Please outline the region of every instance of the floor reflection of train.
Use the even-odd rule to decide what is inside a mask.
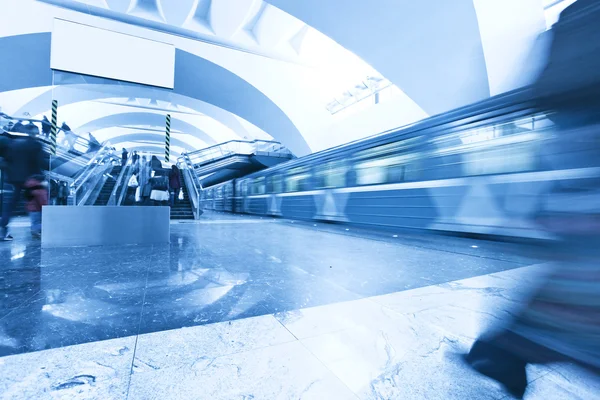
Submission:
[[[260,172],[206,189],[202,194],[203,208],[251,214],[277,216],[294,219],[333,221],[373,228],[394,230],[408,228],[535,238],[548,237],[535,221],[536,214],[542,210],[552,187],[570,181],[595,176],[596,170],[584,162],[557,172],[547,158],[557,134],[549,115],[533,111],[527,100],[529,91],[522,90],[509,93],[386,133],[300,158]]]

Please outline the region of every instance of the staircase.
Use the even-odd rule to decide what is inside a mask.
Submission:
[[[176,200],[175,205],[171,209],[171,214],[170,218],[173,220],[194,220],[193,208],[188,193],[187,186],[186,188],[185,180],[181,176],[182,189],[184,196],[184,200]]]
[[[116,184],[116,180],[121,172],[122,166],[114,166],[111,173],[112,178],[109,177],[102,188],[100,193],[94,204],[94,205],[99,206],[105,206],[107,205],[113,190]]]

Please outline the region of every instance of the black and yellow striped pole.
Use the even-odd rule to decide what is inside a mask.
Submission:
[[[58,101],[53,99],[52,103],[51,126],[50,138],[51,146],[50,151],[52,155],[56,155],[57,137],[57,129],[58,131],[57,122],[57,117]]]
[[[168,164],[170,157],[170,138],[171,122],[171,118],[170,114],[166,114],[166,128],[165,149],[165,160]]]

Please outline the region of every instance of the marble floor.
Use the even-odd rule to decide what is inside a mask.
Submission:
[[[528,246],[457,238],[358,231],[341,226],[217,214],[210,214],[198,222],[172,224],[171,245],[44,249],[27,237],[27,223],[18,220],[13,229],[15,242],[0,244],[0,399],[472,399],[505,399],[499,386],[464,369],[450,355],[467,348],[484,328],[502,319],[521,303],[531,281],[545,270],[543,251]],[[530,368],[528,399],[600,399],[600,386],[596,379],[568,364]]]

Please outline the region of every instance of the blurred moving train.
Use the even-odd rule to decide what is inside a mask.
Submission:
[[[520,89],[385,133],[290,161],[245,177],[208,188],[201,193],[201,206],[206,209],[307,220],[331,221],[378,229],[398,230],[406,228],[527,238],[548,239],[553,238],[537,221],[537,217],[550,206],[556,187],[577,187],[580,182],[599,176],[600,155],[590,154],[590,146],[573,142],[573,149],[564,149],[564,140],[558,144],[557,137],[564,134],[555,127],[552,114],[541,112],[532,106],[530,89]]]

